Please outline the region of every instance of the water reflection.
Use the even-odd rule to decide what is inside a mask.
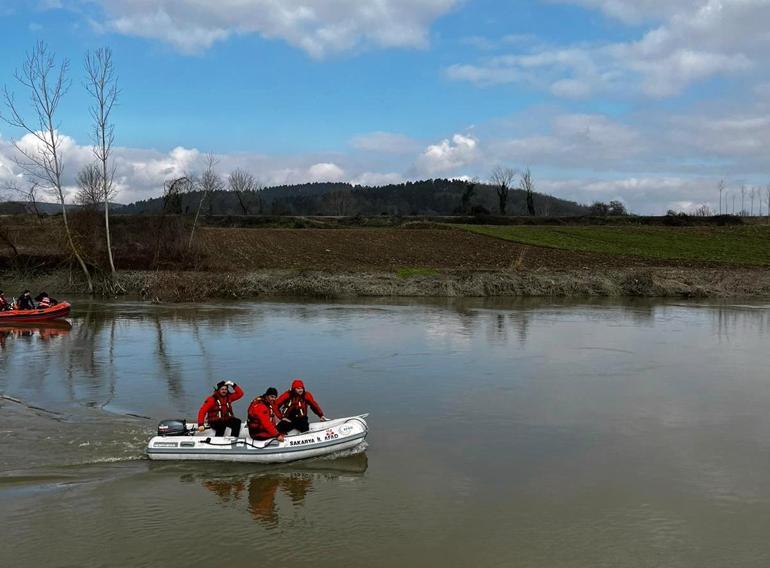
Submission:
[[[483,299],[399,301],[379,300],[335,304],[301,303],[222,304],[205,307],[194,305],[157,305],[76,301],[73,316],[74,327],[66,321],[28,327],[10,326],[0,327],[0,386],[19,398],[47,396],[57,387],[56,402],[69,402],[84,406],[116,406],[110,410],[136,412],[157,417],[172,412],[182,415],[194,412],[216,377],[227,376],[246,383],[248,398],[263,391],[266,386],[303,375],[317,379],[340,370],[336,363],[354,351],[366,356],[345,363],[348,368],[370,374],[423,367],[426,353],[441,354],[447,361],[486,351],[486,358],[503,357],[504,352],[521,357],[538,355],[547,342],[570,342],[572,349],[605,348],[626,334],[601,335],[600,329],[670,329],[674,333],[695,327],[704,320],[696,312],[708,312],[720,343],[740,334],[763,334],[770,326],[770,311],[763,305],[656,303],[641,299],[621,303],[593,298],[576,304],[560,299]],[[597,323],[596,332],[584,333],[591,323]],[[635,350],[635,343],[613,347]]]
[[[10,340],[18,340],[31,342],[35,337],[39,341],[45,343],[53,341],[57,338],[69,334],[72,328],[72,324],[66,320],[52,321],[54,322],[43,323],[25,324],[21,323],[15,324],[0,324],[0,350],[4,350],[8,348],[8,344]]]
[[[219,506],[227,507],[245,508],[254,522],[261,524],[266,528],[278,528],[281,515],[287,514],[288,510],[303,506],[307,497],[314,492],[314,485],[324,482],[349,481],[363,476],[368,467],[368,460],[365,452],[331,460],[321,460],[295,464],[248,474],[224,474],[215,470],[222,467],[211,465],[213,472],[187,473],[182,475],[179,480],[184,483],[199,482],[201,486],[215,495]]]

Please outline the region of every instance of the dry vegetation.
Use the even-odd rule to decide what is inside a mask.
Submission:
[[[190,220],[176,216],[156,217],[114,217],[113,242],[120,288],[143,297],[177,300],[210,297],[249,297],[265,295],[304,295],[330,297],[365,295],[443,296],[530,295],[602,295],[697,296],[766,295],[770,293],[770,270],[736,262],[726,266],[722,257],[711,260],[642,257],[558,248],[551,241],[540,247],[509,240],[512,235],[519,239],[542,240],[551,235],[540,227],[515,227],[517,232],[493,237],[457,228],[411,225],[401,228],[347,228],[315,229],[198,227],[194,246],[188,251]],[[48,289],[82,291],[58,223],[53,219],[14,217],[0,220],[16,249],[18,257],[0,241],[0,259],[8,271],[2,281],[7,288],[30,281],[45,283]],[[726,237],[722,233],[753,235],[749,229],[711,228],[706,229],[655,228],[656,238],[666,237],[669,252],[678,235],[686,245],[683,250],[692,250],[691,238],[713,238],[716,246]],[[74,216],[77,236],[100,241],[88,231],[99,231],[100,223],[87,217]],[[627,240],[646,235],[649,228],[618,227]],[[579,243],[593,242],[583,234],[592,227],[581,227]],[[596,228],[595,236],[605,235],[606,229]],[[10,273],[21,262],[27,268]]]

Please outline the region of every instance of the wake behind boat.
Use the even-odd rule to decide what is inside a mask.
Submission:
[[[165,420],[160,423],[157,435],[149,441],[146,452],[151,460],[199,460],[260,463],[282,463],[331,454],[339,451],[351,449],[363,443],[368,433],[368,426],[365,420],[368,414],[311,423],[309,431],[304,433],[290,432],[281,443],[275,438],[265,441],[252,439],[246,431],[238,437],[227,436],[221,437],[214,437],[209,429],[201,433],[196,432],[197,424],[188,424],[182,420]]]

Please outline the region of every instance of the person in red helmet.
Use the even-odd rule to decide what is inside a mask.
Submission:
[[[198,431],[203,432],[205,428],[204,422],[208,423],[218,437],[224,436],[226,427],[231,428],[231,435],[236,437],[240,434],[241,420],[235,417],[233,413],[232,403],[243,397],[244,393],[242,389],[231,380],[218,382],[213,393],[205,400],[199,411],[197,420],[198,426]]]
[[[275,425],[277,418],[274,406],[277,398],[277,390],[273,387],[269,387],[263,395],[254,399],[251,403],[248,409],[248,428],[250,436],[254,439],[261,440],[276,438],[280,441],[284,441],[284,434],[278,431]]]
[[[276,426],[279,432],[286,433],[293,429],[297,429],[301,432],[307,432],[309,429],[308,412],[308,406],[319,417],[321,421],[327,421],[322,410],[310,392],[306,391],[303,381],[299,379],[296,379],[292,382],[291,389],[282,394],[276,401],[275,406],[276,412],[281,421]]]

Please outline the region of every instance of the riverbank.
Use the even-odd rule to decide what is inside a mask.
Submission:
[[[770,297],[770,227],[757,225],[672,227],[660,226],[510,226],[426,224],[407,223],[399,227],[289,228],[200,227],[193,241],[181,218],[169,234],[157,232],[158,218],[117,218],[113,246],[119,272],[114,281],[96,277],[97,294],[108,297],[119,295],[157,301],[187,301],[290,296],[328,298],[379,296],[428,297],[544,296],[559,297],[579,296],[714,297]],[[48,291],[58,297],[87,292],[81,276],[56,232],[58,225],[50,220],[40,224],[24,218],[6,221],[6,235],[16,248],[0,251],[0,286],[12,295],[25,288]],[[91,257],[91,264],[104,265]]]
[[[406,297],[486,297],[491,296],[528,297],[630,296],[643,297],[770,297],[770,270],[757,268],[683,268],[667,267],[596,270],[587,267],[582,269],[555,271],[448,271],[340,272],[286,270],[268,270],[233,273],[180,272],[176,271],[121,271],[112,285],[98,284],[97,294],[111,296],[118,294],[150,301],[184,302],[211,299],[250,299],[264,297],[301,297],[334,298],[383,296]],[[3,275],[0,280],[5,290],[12,291],[28,288],[34,291],[46,290],[58,297],[86,292],[84,284],[70,270],[61,270],[25,278],[10,274]]]

